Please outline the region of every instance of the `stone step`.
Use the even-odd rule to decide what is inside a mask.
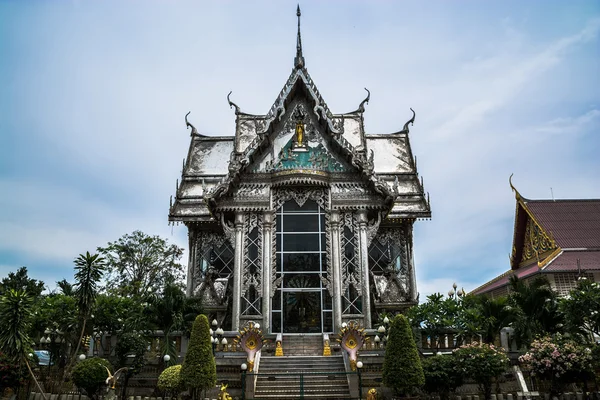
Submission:
[[[334,399],[338,400],[350,398],[346,374],[336,373],[337,372],[344,372],[344,364],[342,356],[331,356],[325,357],[321,355],[291,355],[287,355],[282,357],[268,356],[261,357],[256,387],[255,398],[260,399],[298,399],[300,395],[300,376],[302,372],[303,397],[307,399],[316,399],[325,400]]]

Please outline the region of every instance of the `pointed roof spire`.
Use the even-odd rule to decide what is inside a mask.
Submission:
[[[298,3],[296,14],[298,19],[297,47],[296,51],[297,50],[295,59],[294,60],[294,64],[295,68],[302,68],[305,66],[305,62],[304,58],[302,54],[302,45],[301,40],[300,21],[301,13],[300,8]]]

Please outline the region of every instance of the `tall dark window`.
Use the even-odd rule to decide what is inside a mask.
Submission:
[[[276,217],[276,278],[282,281],[272,300],[272,331],[288,333],[319,333],[332,331],[332,302],[328,292],[323,286],[321,278],[327,278],[326,235],[324,210],[313,201],[308,200],[301,206],[292,200],[285,203],[278,211]]]

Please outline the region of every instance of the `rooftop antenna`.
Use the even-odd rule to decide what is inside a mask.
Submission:
[[[305,66],[305,62],[304,58],[302,54],[302,45],[301,40],[300,21],[301,13],[300,8],[298,3],[297,7],[297,11],[296,13],[298,21],[297,44],[297,51],[296,56],[294,60],[295,68],[302,68]]]
[[[553,196],[553,191],[552,187],[550,187],[551,193],[552,201],[555,201],[554,194]]]

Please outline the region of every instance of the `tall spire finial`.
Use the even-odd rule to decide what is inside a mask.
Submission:
[[[297,47],[297,49],[296,56],[294,62],[295,68],[303,68],[305,64],[304,58],[302,54],[302,45],[301,40],[300,21],[301,13],[300,8],[298,3],[296,15],[298,19]]]

